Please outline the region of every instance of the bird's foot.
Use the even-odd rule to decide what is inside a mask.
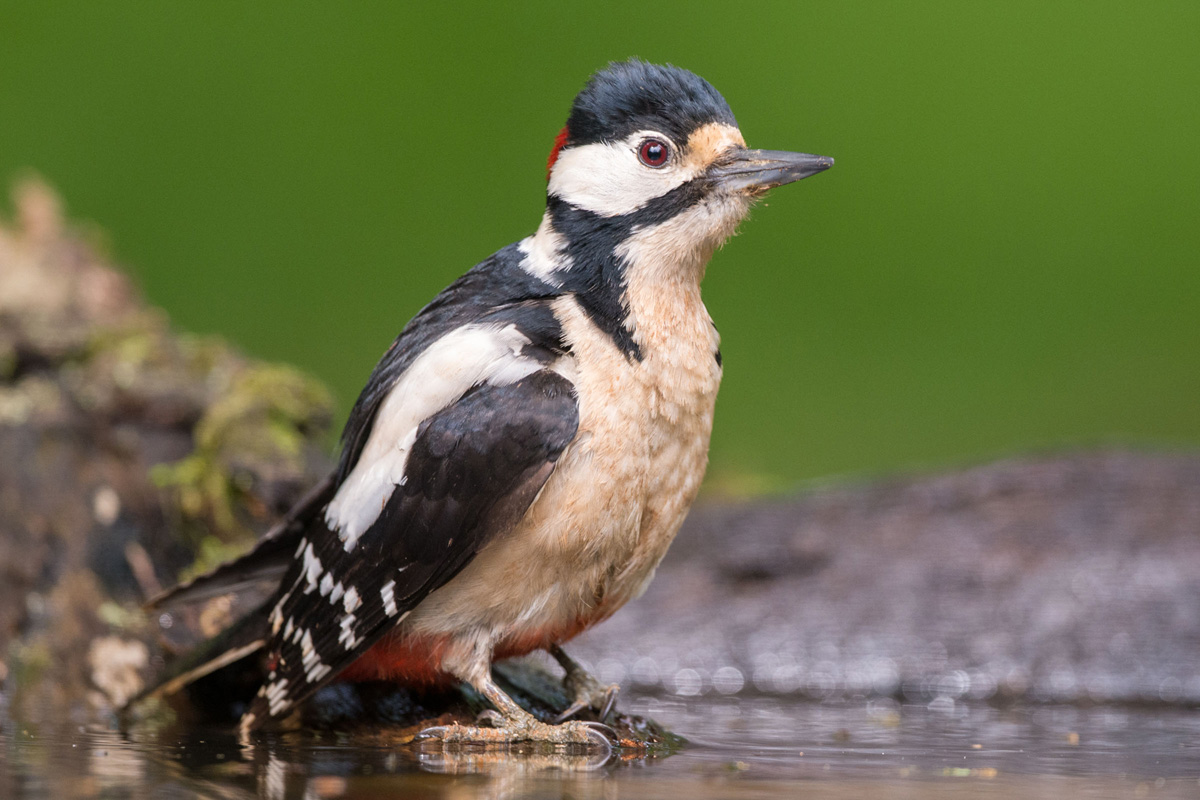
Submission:
[[[591,708],[596,711],[598,719],[606,720],[614,709],[620,686],[616,684],[603,685],[588,673],[583,671],[579,673],[568,673],[563,682],[564,687],[573,699],[570,705],[555,718],[555,722],[564,722],[585,709]]]
[[[579,745],[610,750],[617,736],[612,729],[600,723],[573,721],[557,724],[544,723],[524,712],[507,716],[495,711],[485,711],[480,717],[491,722],[491,727],[454,724],[427,728],[418,735],[420,739],[438,740],[445,743],[496,745],[524,742],[538,742],[556,745]]]
[[[567,655],[561,648],[555,646],[549,651],[565,670],[563,685],[573,701],[554,721],[561,723],[588,708],[595,710],[600,721],[607,720],[614,709],[620,688],[618,684],[602,684],[579,664]]]

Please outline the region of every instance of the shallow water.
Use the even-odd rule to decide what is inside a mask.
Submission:
[[[55,733],[7,723],[1,735],[4,757],[0,767],[0,796],[19,798],[188,798],[358,798],[391,796],[453,799],[547,797],[596,798],[760,798],[785,796],[935,798],[984,797],[1200,797],[1200,713],[1184,710],[1127,710],[1042,707],[1008,710],[958,704],[909,705],[881,702],[820,705],[761,699],[680,701],[646,697],[627,700],[627,710],[652,715],[691,740],[675,755],[655,758],[552,755],[543,753],[446,752],[391,746],[384,736],[274,736],[244,748],[226,731],[189,731],[179,735],[141,736],[90,727]]]

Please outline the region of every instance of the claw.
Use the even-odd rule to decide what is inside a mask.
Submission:
[[[466,726],[456,723],[426,728],[415,737],[420,740],[439,740],[444,743],[468,743],[489,746],[505,746],[520,742],[539,742],[558,747],[598,747],[611,754],[616,733],[606,725],[590,722],[572,721],[554,725],[540,721],[523,709],[488,678],[471,683],[496,709],[481,712],[476,719],[490,723],[492,727]]]
[[[596,705],[596,693],[581,691],[570,705],[554,718],[555,723],[561,723],[570,719],[584,709],[591,708],[597,709],[598,719],[602,721],[609,718],[615,707],[620,687],[616,683],[605,688],[600,703]]]
[[[486,709],[477,714],[476,721],[480,723],[487,722],[493,727],[502,727],[504,723],[504,716],[497,711],[490,709]]]
[[[607,755],[612,753],[614,746],[615,739],[611,739],[603,733],[590,729],[587,733],[590,744],[599,747],[603,748],[605,754]]]
[[[584,721],[579,724],[588,729],[589,738],[592,738],[593,733],[604,737],[605,743],[611,746],[619,740],[617,732],[612,727],[600,722]]]
[[[566,673],[563,680],[564,687],[572,698],[572,703],[554,720],[559,723],[571,718],[587,707],[595,709],[599,712],[598,718],[602,721],[608,719],[613,711],[619,690],[619,684],[603,686],[578,663],[568,655],[557,645],[552,645],[547,649],[563,668]]]
[[[451,732],[451,728],[456,728],[460,726],[456,725],[444,725],[442,726],[431,726],[420,731],[414,738],[416,740],[448,740]]]
[[[602,721],[609,719],[615,708],[616,702],[619,692],[619,687],[616,683],[608,687],[606,691],[603,705],[599,713],[599,719]]]
[[[585,699],[576,699],[573,703],[557,716],[553,720],[555,724],[561,724],[572,718],[576,714],[588,707],[588,701]]]

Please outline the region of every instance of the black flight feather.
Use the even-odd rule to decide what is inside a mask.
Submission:
[[[284,715],[354,661],[431,592],[455,576],[492,537],[519,521],[550,475],[557,460],[577,431],[579,417],[572,384],[556,373],[544,369],[510,385],[481,384],[470,390],[457,402],[422,423],[406,464],[405,481],[394,489],[378,518],[347,553],[339,536],[322,525],[306,533],[300,547],[311,547],[322,578],[327,574],[344,588],[336,602],[327,591],[306,589],[305,559],[295,559],[282,583],[276,630],[267,649],[272,672],[244,720],[252,728]],[[388,608],[384,587],[389,584],[394,610]],[[348,605],[344,599],[352,589],[358,599]]]

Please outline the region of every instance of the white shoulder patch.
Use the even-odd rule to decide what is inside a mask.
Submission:
[[[523,255],[520,265],[523,270],[555,286],[561,285],[561,281],[555,273],[571,269],[572,258],[564,252],[566,245],[565,237],[555,231],[547,214],[543,218],[536,233],[518,242],[518,249]]]
[[[351,552],[359,538],[377,519],[396,486],[403,485],[405,465],[419,425],[425,420],[453,403],[474,385],[485,382],[498,385],[511,384],[541,368],[540,362],[521,356],[521,349],[530,342],[514,325],[468,325],[453,331],[430,345],[401,376],[383,402],[375,418],[370,435],[355,465],[326,509],[325,520],[330,529],[336,531],[346,551]]]

